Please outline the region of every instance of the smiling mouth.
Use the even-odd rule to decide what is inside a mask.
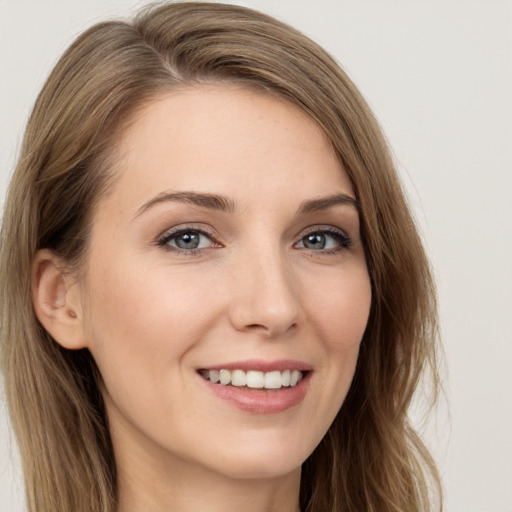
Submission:
[[[199,373],[205,380],[224,386],[231,386],[249,389],[255,389],[278,390],[282,388],[292,388],[301,382],[307,372],[303,372],[298,370],[290,370],[265,372],[252,370],[246,371],[239,369],[230,370],[226,369],[218,370],[200,370]]]

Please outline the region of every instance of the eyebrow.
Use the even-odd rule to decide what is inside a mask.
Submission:
[[[187,203],[213,210],[229,213],[236,213],[237,209],[235,202],[231,199],[224,196],[214,194],[183,191],[184,192],[164,192],[158,195],[141,206],[137,211],[134,217],[135,218],[154,206],[161,203],[170,202],[176,202]],[[346,205],[354,207],[359,212],[359,205],[356,199],[346,194],[341,193],[325,197],[305,201],[298,207],[297,214],[306,214],[321,211],[339,205]]]
[[[134,217],[135,218],[154,206],[161,203],[168,202],[176,202],[187,203],[213,210],[230,213],[235,213],[236,207],[234,201],[224,196],[214,194],[204,193],[188,192],[163,192],[147,202],[139,208]]]
[[[341,205],[346,205],[354,207],[359,213],[359,204],[356,199],[346,194],[342,193],[311,200],[305,201],[301,204],[297,212],[299,214],[312,213],[325,210],[334,206]]]

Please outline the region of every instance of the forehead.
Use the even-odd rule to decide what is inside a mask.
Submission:
[[[178,90],[155,99],[138,112],[121,138],[116,167],[119,177],[116,187],[118,196],[135,203],[143,203],[152,196],[168,190],[188,190],[236,196],[249,191],[270,196],[276,191],[286,190],[300,201],[300,196],[325,195],[335,192],[353,193],[351,183],[335,154],[326,136],[314,120],[299,108],[273,94],[232,85],[202,85]]]

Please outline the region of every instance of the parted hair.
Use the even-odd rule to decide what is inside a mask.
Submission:
[[[1,230],[0,263],[0,310],[1,362],[11,423],[20,449],[29,512],[112,512],[116,510],[116,465],[99,384],[101,377],[88,350],[69,351],[58,345],[37,321],[31,299],[31,270],[37,250],[47,248],[78,270],[87,254],[91,219],[96,203],[112,186],[115,150],[127,124],[138,109],[171,90],[198,83],[226,83],[257,88],[297,105],[320,125],[351,180],[360,206],[361,231],[372,288],[372,304],[353,382],[342,407],[323,440],[302,466],[300,503],[302,512],[415,512],[442,509],[441,486],[435,463],[408,419],[408,408],[425,371],[435,398],[439,381],[437,374],[437,323],[435,291],[427,258],[406,201],[385,138],[365,100],[343,70],[323,49],[292,27],[261,13],[242,7],[216,3],[177,2],[145,7],[132,21],[116,20],[97,24],[79,36],[59,60],[40,92],[28,123],[6,201]]]

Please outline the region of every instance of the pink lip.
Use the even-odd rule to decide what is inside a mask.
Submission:
[[[249,360],[237,361],[204,367],[200,369],[211,370],[216,370],[220,371],[222,369],[232,370],[239,369],[245,371],[253,370],[257,371],[268,372],[272,371],[297,370],[304,372],[314,369],[311,365],[300,361],[283,359],[282,360],[268,361],[253,359],[255,360]]]
[[[239,369],[246,371],[251,370],[268,372],[273,371],[282,371],[286,369],[294,370],[295,369],[306,373],[300,383],[293,387],[283,387],[278,390],[251,389],[246,387],[225,386],[213,383],[198,374],[198,378],[205,384],[212,393],[241,410],[256,414],[275,414],[283,412],[300,403],[304,398],[307,392],[311,378],[311,366],[298,361],[284,360],[269,362],[259,360],[247,361],[248,360],[219,365],[209,366],[204,369],[215,370],[226,369],[230,370]]]

